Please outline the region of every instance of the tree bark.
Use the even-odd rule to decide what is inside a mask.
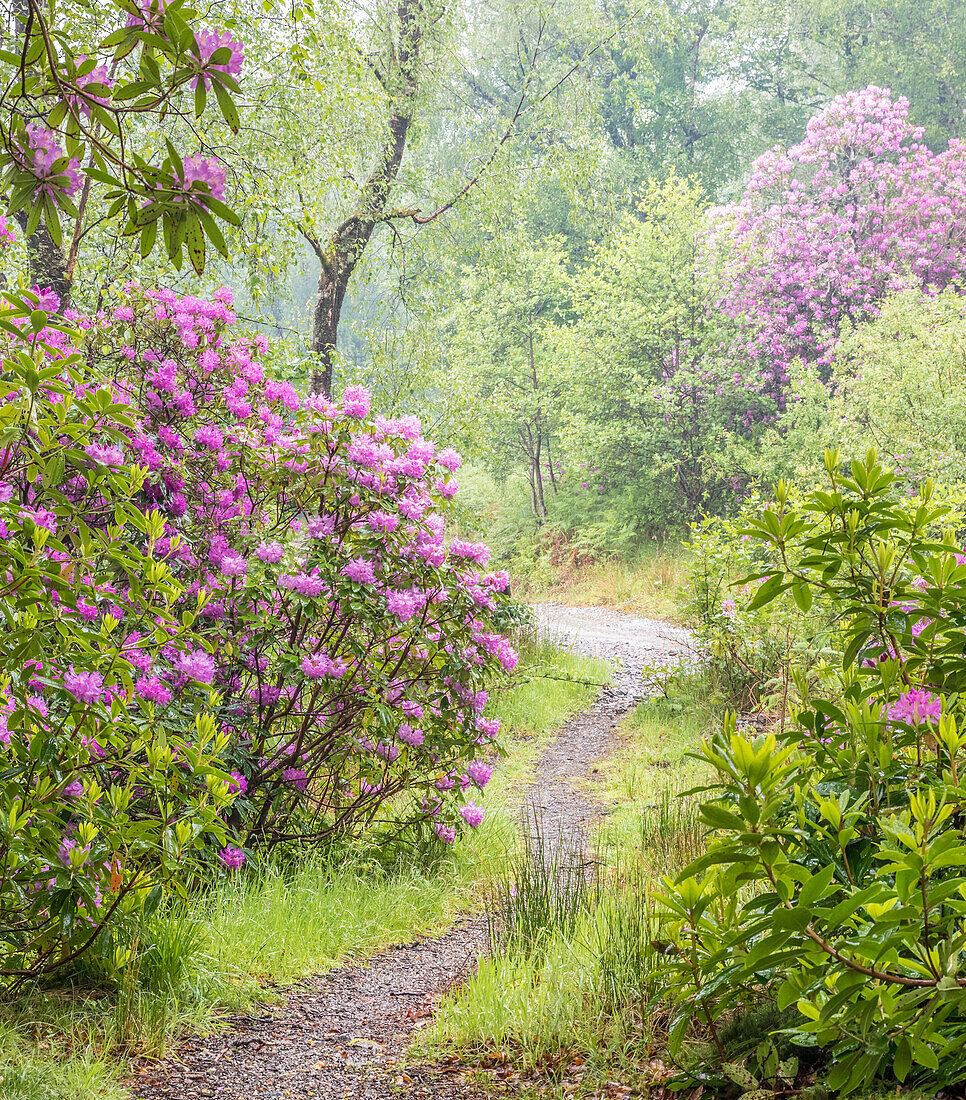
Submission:
[[[551,451],[551,432],[548,428],[545,434],[547,461],[547,465],[553,490],[555,494],[558,492],[558,485],[556,479],[553,459],[553,455]]]
[[[542,447],[543,433],[538,419],[536,435],[536,446],[533,463],[534,463],[535,480],[537,496],[537,502],[539,510],[538,520],[546,519],[547,515],[547,509],[544,495],[542,466]]]
[[[313,316],[311,348],[314,360],[310,376],[309,393],[331,396],[334,358],[342,309],[349,283],[375,228],[386,217],[386,204],[398,175],[415,111],[415,100],[419,85],[420,47],[423,35],[424,0],[399,0],[397,11],[398,26],[392,54],[395,63],[385,82],[391,98],[389,133],[361,190],[356,211],[339,226],[325,248],[306,234],[315,249],[321,267]]]
[[[49,288],[55,292],[60,300],[61,311],[69,305],[72,281],[68,268],[68,259],[63,249],[55,244],[42,218],[33,233],[26,238],[31,280],[41,289]],[[28,218],[26,213],[20,212],[15,216],[22,231],[26,233]]]

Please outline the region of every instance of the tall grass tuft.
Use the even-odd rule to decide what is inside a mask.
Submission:
[[[579,837],[574,835],[547,837],[541,819],[534,817],[527,832],[522,855],[509,876],[493,893],[487,909],[490,941],[494,949],[505,954],[517,953],[528,955],[536,952],[554,935],[568,936],[572,934],[580,918],[590,910],[596,885],[587,875],[583,846]]]
[[[702,848],[702,832],[693,803],[674,792],[700,779],[684,756],[702,732],[702,719],[690,711],[679,712],[661,702],[643,705],[625,725],[620,753],[600,767],[603,780],[594,785],[611,812],[595,836],[594,873],[585,874],[583,853],[565,844],[557,848],[536,830],[519,863],[496,894],[493,950],[472,980],[443,1000],[420,1052],[433,1057],[457,1051],[468,1059],[497,1047],[507,1052],[520,1069],[534,1068],[564,1053],[584,1065],[584,1088],[592,1091],[617,1078],[647,1090],[651,1058],[667,1017],[662,1004],[663,923],[651,900],[658,879],[689,862]]]
[[[660,794],[657,802],[642,813],[640,820],[640,847],[645,859],[653,869],[662,874],[678,870],[697,858],[704,849],[705,828],[699,820],[697,804],[690,798],[684,798],[665,788]]]
[[[602,893],[594,925],[597,936],[596,952],[600,997],[604,1014],[618,1016],[633,1010],[640,1022],[646,1020],[652,1007],[660,999],[661,989],[657,973],[655,944],[659,937],[659,925],[648,899],[646,885],[633,883],[618,891],[613,889]]]

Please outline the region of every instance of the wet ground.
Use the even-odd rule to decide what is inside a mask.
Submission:
[[[648,693],[648,670],[686,659],[692,654],[688,632],[663,622],[635,617],[602,608],[584,608],[545,603],[533,606],[542,635],[587,654],[614,662],[613,684],[601,690],[592,708],[566,722],[537,766],[535,780],[528,799],[530,815],[537,814],[544,835],[552,840],[559,836],[566,845],[574,844],[598,812],[573,786],[572,779],[592,777],[595,773],[595,762],[609,754],[620,720]]]
[[[193,1100],[197,1097],[221,1097],[225,1100],[279,1100],[285,1098],[332,1100],[387,1100],[399,1097],[472,1100],[480,1094],[459,1065],[407,1066],[404,1055],[414,1032],[431,1019],[433,1003],[473,971],[485,946],[485,920],[463,922],[441,936],[388,950],[360,966],[349,966],[293,985],[282,1003],[265,1007],[260,1015],[239,1018],[214,1035],[187,1041],[166,1062],[143,1067],[129,1084],[141,1100]],[[575,788],[572,781],[594,776],[595,762],[608,753],[619,721],[646,692],[647,669],[690,657],[687,632],[667,624],[598,608],[575,608],[543,603],[535,608],[541,631],[561,643],[615,663],[614,685],[602,689],[593,707],[570,720],[558,732],[540,760],[526,806],[528,818],[539,817],[544,836],[579,843],[596,813]]]

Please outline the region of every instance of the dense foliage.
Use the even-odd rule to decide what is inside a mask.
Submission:
[[[9,989],[75,964],[93,944],[116,975],[154,909],[262,860],[364,833],[373,846],[405,830],[437,854],[484,818],[476,799],[500,750],[487,696],[518,660],[502,629],[521,620],[507,596],[511,578],[477,538],[496,519],[498,562],[635,553],[693,523],[686,612],[698,643],[707,701],[757,711],[764,736],[731,719],[702,748],[708,850],[664,888],[659,942],[641,893],[614,943],[636,944],[622,973],[654,964],[680,1082],[725,1087],[700,1046],[727,1055],[721,1032],[755,1004],[775,1021],[734,1081],[794,1089],[802,1050],[827,1063],[831,1087],[851,1092],[884,1073],[933,1088],[966,1080],[962,880],[964,603],[966,174],[963,22],[953,0],[770,3],[658,0],[643,10],[611,5],[461,5],[428,0],[367,4],[233,0],[206,13],[176,0],[18,0],[0,42],[0,351],[0,983]],[[460,449],[471,458],[473,491],[453,513]],[[846,470],[823,445],[857,452],[879,447]]]
[[[272,381],[259,360],[267,349],[265,338],[234,338],[229,295],[213,303],[150,291],[115,309],[112,318],[88,329],[89,358],[144,415],[139,432],[129,440],[133,456],[150,470],[143,498],[169,518],[156,553],[170,563],[189,600],[203,599],[194,631],[211,655],[205,677],[220,688],[219,716],[233,733],[233,763],[245,782],[241,834],[250,840],[312,838],[371,816],[382,802],[404,790],[417,796],[416,816],[438,815],[442,792],[464,790],[489,770],[473,764],[497,731],[482,715],[488,681],[498,668],[513,668],[515,655],[492,621],[507,575],[486,573],[487,547],[455,539],[447,543],[440,505],[457,493],[460,456],[424,440],[418,419],[370,416],[368,393],[349,387],[338,402],[301,398],[290,383]],[[145,694],[167,696],[171,688],[145,670]],[[446,814],[437,822],[441,834],[453,836]]]
[[[9,307],[4,414],[5,619],[12,639],[4,650],[4,906],[8,973],[49,968],[68,962],[111,919],[136,910],[146,891],[165,880],[182,888],[198,873],[188,854],[238,867],[252,845],[314,840],[370,820],[388,799],[395,825],[428,820],[441,840],[452,841],[460,824],[479,825],[483,812],[464,794],[487,783],[491,768],[483,760],[499,724],[482,716],[489,680],[517,659],[492,622],[507,576],[484,573],[486,547],[444,538],[445,523],[435,506],[455,493],[459,456],[425,441],[416,418],[370,418],[367,393],[348,390],[340,403],[301,399],[290,384],[271,381],[259,361],[267,342],[233,337],[230,294],[212,302],[135,288],[109,315],[58,325],[28,301]]]
[[[141,255],[149,255],[161,233],[169,260],[180,268],[185,250],[199,274],[204,268],[206,238],[227,258],[227,249],[216,219],[238,220],[225,204],[225,169],[218,158],[199,152],[186,156],[169,140],[156,164],[151,142],[143,141],[143,119],[205,115],[210,94],[226,127],[237,132],[240,120],[234,100],[244,59],[244,47],[227,33],[197,26],[198,13],[178,0],[119,1],[106,8],[80,0],[44,5],[29,0],[12,8],[17,33],[0,54],[0,85],[4,109],[0,121],[0,166],[4,171],[2,188],[8,210],[17,216],[31,245],[34,274],[64,297],[69,292],[73,262],[92,185],[102,191],[108,219],[127,235],[139,235]],[[63,218],[76,225],[70,255],[64,252]]]
[[[3,452],[0,497],[2,604],[5,640],[0,657],[0,910],[3,926],[0,971],[6,977],[54,969],[83,951],[103,928],[158,900],[160,887],[189,883],[197,872],[206,846],[216,851],[227,835],[220,814],[233,799],[223,757],[229,737],[219,727],[193,664],[199,654],[190,630],[191,616],[177,614],[182,589],[169,566],[152,552],[164,529],[164,516],[138,507],[145,471],[112,461],[112,454],[134,425],[133,409],[117,401],[70,346],[69,331],[48,325],[48,314],[23,300],[6,305],[0,320],[4,333],[2,428]],[[134,687],[139,667],[151,665],[180,685],[177,704],[164,709]]]
[[[803,610],[818,596],[836,609],[835,660],[796,680],[801,696],[777,731],[759,736],[736,728],[734,716],[700,750],[715,777],[703,793],[701,816],[713,832],[707,851],[668,884],[663,900],[678,945],[668,964],[669,985],[680,990],[676,1043],[692,1020],[715,1043],[724,1013],[767,995],[794,1012],[787,1025],[800,1046],[820,1046],[830,1057],[829,1085],[846,1093],[868,1085],[883,1071],[932,1086],[963,1081],[964,990],[962,780],[963,607],[966,570],[952,523],[957,516],[928,481],[914,494],[871,453],[842,472],[837,451],[827,452],[828,486],[793,505],[783,484],[773,505],[747,524],[743,533],[760,544],[769,563],[751,578],[756,587],[749,611],[790,595]]]
[[[477,401],[498,399],[500,414],[485,425],[473,420],[455,430],[460,443],[502,476],[523,460],[529,481],[533,516],[604,552],[674,529],[705,514],[727,515],[758,480],[786,474],[818,453],[822,443],[879,444],[929,473],[937,462],[952,471],[959,460],[954,380],[913,365],[913,336],[895,341],[900,326],[930,334],[942,323],[950,337],[964,274],[966,160],[957,139],[938,153],[925,144],[923,131],[909,120],[909,102],[875,86],[837,97],[809,121],[802,141],[758,157],[738,203],[712,207],[698,184],[673,177],[646,185],[631,210],[614,219],[597,243],[568,254],[565,237],[500,225],[482,255],[444,290],[455,325],[445,344],[450,376],[457,380],[448,407],[465,411]],[[498,308],[485,301],[483,293],[504,299]]]

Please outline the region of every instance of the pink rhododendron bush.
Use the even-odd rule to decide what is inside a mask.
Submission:
[[[85,950],[105,927],[136,916],[146,903],[156,902],[163,887],[184,884],[203,866],[205,849],[226,842],[223,814],[232,796],[221,756],[229,740],[208,703],[208,690],[179,672],[198,644],[177,610],[183,592],[170,567],[152,552],[165,524],[159,512],[145,513],[135,503],[143,488],[143,473],[133,468],[105,464],[103,451],[130,432],[135,418],[94,379],[70,346],[70,335],[47,326],[47,316],[27,303],[5,307],[0,317],[6,340],[0,396],[0,606],[5,640],[0,650],[0,976],[11,979],[56,968]],[[135,691],[140,667],[149,664],[179,684],[179,707],[164,709]]]
[[[370,823],[379,811],[396,826],[424,822],[446,843],[484,816],[470,795],[487,782],[498,723],[483,717],[488,684],[517,660],[495,625],[508,577],[486,571],[487,548],[447,538],[440,508],[457,490],[458,456],[423,439],[417,419],[370,416],[368,394],[351,386],[338,402],[300,396],[289,383],[273,381],[263,365],[267,342],[236,333],[228,291],[212,302],[134,288],[123,303],[96,319],[68,314],[69,330],[53,326],[40,308],[19,319],[34,336],[13,338],[5,365],[6,463],[0,472],[9,641],[2,671],[5,703],[0,819],[10,820],[0,899],[18,969],[36,967],[39,953],[53,966],[95,933],[139,887],[194,875],[186,850],[213,869],[238,867],[252,848],[313,840]]]
[[[759,157],[740,203],[717,211],[714,237],[720,249],[721,309],[741,325],[733,350],[736,361],[760,362],[764,388],[782,393],[792,360],[801,358],[827,371],[844,322],[856,323],[875,315],[886,295],[911,287],[930,293],[966,276],[966,146],[954,140],[944,152],[934,154],[923,142],[923,130],[907,121],[909,102],[875,86],[839,97],[809,122],[803,141],[786,151],[778,148]]]

